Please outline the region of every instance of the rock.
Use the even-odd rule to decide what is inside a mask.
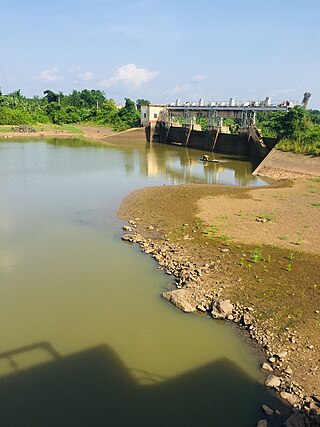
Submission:
[[[197,310],[198,310],[202,312],[206,312],[207,311],[205,306],[201,304],[199,304],[198,306],[197,304],[197,308],[196,306]]]
[[[275,363],[277,361],[275,357],[270,357],[269,360],[270,363]]]
[[[213,318],[220,319],[224,319],[228,317],[228,316],[232,314],[233,306],[233,304],[228,300],[217,300],[213,302],[212,309],[211,313]]]
[[[272,416],[274,413],[274,411],[268,406],[264,404],[262,406],[262,410],[264,411],[266,415]]]
[[[245,326],[249,326],[253,323],[253,319],[251,315],[245,312],[242,316],[241,319],[241,323]]]
[[[266,218],[256,217],[256,219],[254,219],[258,222],[260,222],[264,223],[268,221]]]
[[[196,307],[189,302],[190,295],[190,291],[186,289],[178,289],[180,290],[175,290],[162,293],[162,297],[166,299],[185,312],[192,312],[196,311]]]
[[[228,253],[231,251],[229,249],[225,248],[223,249],[221,249],[220,252],[224,253]]]
[[[280,352],[276,354],[275,353],[275,357],[276,357],[281,360],[284,360],[287,355],[287,351],[282,351]]]
[[[133,230],[131,226],[124,226],[122,227],[123,231],[127,231],[132,232]]]
[[[25,125],[21,125],[17,127],[12,127],[12,130],[15,132],[23,132],[21,133],[30,132],[35,133],[36,131],[35,129],[30,126]]]
[[[286,427],[304,427],[306,426],[305,419],[304,415],[297,412],[295,412],[289,417],[283,425]]]
[[[265,385],[268,387],[279,387],[281,383],[281,379],[279,377],[272,374],[268,376],[265,381]]]
[[[273,371],[273,369],[269,364],[265,362],[264,364],[263,362],[262,369],[269,371]]]
[[[259,420],[257,424],[257,427],[267,427],[267,421],[265,420]]]
[[[147,230],[154,230],[154,227],[151,225],[150,224],[147,228],[149,229]]]
[[[133,242],[134,238],[134,236],[130,234],[126,234],[122,236],[122,240],[125,241]]]
[[[280,391],[280,396],[284,399],[286,400],[292,405],[296,404],[298,401],[298,397],[290,393],[288,393],[284,391],[282,391],[281,393]]]
[[[292,375],[293,372],[291,368],[289,367],[287,367],[284,371],[284,373],[288,375]]]

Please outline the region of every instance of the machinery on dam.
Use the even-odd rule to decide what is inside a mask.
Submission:
[[[217,151],[250,156],[263,159],[277,143],[277,138],[263,138],[256,126],[256,112],[272,112],[287,111],[297,105],[307,106],[311,93],[305,92],[301,103],[287,100],[274,101],[268,96],[264,100],[252,101],[239,101],[234,98],[221,102],[213,101],[206,103],[203,98],[196,102],[182,102],[178,99],[172,104],[154,104],[141,106],[141,125],[147,128],[147,140],[157,142],[168,143],[202,149],[208,151]],[[223,125],[223,120],[229,118],[236,120],[238,124],[237,134],[230,133],[229,128]],[[204,131],[198,123],[198,118],[205,118],[207,125]]]

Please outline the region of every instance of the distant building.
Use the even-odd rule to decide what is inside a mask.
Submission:
[[[147,105],[141,105],[141,122],[140,122],[143,127],[146,127],[150,125],[150,123],[154,123],[157,122],[160,117],[162,117],[164,106],[159,104],[151,104]]]

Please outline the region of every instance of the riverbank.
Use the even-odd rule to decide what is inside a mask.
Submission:
[[[150,253],[164,270],[173,276],[172,290],[163,296],[185,311],[218,317],[220,301],[230,300],[233,307],[222,316],[236,322],[248,331],[253,339],[263,347],[269,359],[267,369],[281,379],[274,387],[299,408],[304,407],[317,412],[320,395],[320,376],[319,365],[320,343],[319,337],[320,329],[320,228],[320,180],[316,178],[305,178],[297,180],[276,182],[268,188],[253,188],[198,185],[147,188],[134,192],[124,200],[119,211],[120,218],[133,221],[129,227],[127,241],[137,241],[144,252]]]
[[[75,137],[84,138],[92,140],[97,140],[102,143],[106,142],[111,136],[116,138],[119,136],[123,137],[124,134],[128,136],[137,132],[143,136],[144,136],[144,128],[134,128],[119,132],[114,132],[111,128],[104,126],[93,126],[76,124],[74,125],[65,125],[61,126],[57,125],[44,125],[21,127],[21,131],[13,130],[19,128],[19,126],[0,126],[0,138],[10,139],[15,138],[68,138]]]

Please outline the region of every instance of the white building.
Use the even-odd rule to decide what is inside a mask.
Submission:
[[[152,123],[156,123],[161,116],[164,108],[164,106],[159,104],[151,104],[147,105],[141,105],[141,124],[144,128],[148,126]]]

